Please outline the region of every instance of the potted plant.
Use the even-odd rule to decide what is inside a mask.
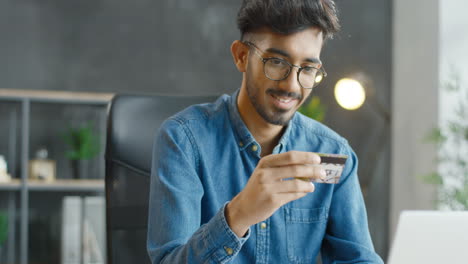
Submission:
[[[312,97],[309,102],[305,104],[300,107],[299,112],[311,118],[320,122],[323,122],[325,118],[325,114],[326,110],[324,105],[321,102],[320,98],[317,96],[312,96]]]
[[[98,155],[99,153],[99,139],[94,133],[92,125],[88,123],[88,124],[78,127],[70,127],[66,133],[65,132],[63,139],[70,149],[66,152],[66,156],[71,162],[72,174],[74,179],[80,178],[83,173],[83,168],[85,167],[84,162]]]
[[[455,114],[452,119],[435,128],[426,136],[425,141],[436,145],[438,150],[436,161],[438,165],[438,170],[423,176],[423,179],[427,182],[438,186],[438,193],[437,202],[439,207],[454,210],[468,210],[468,87],[462,87],[459,76],[455,74],[449,83],[448,81],[443,87],[449,94],[453,95],[457,102],[455,106]]]
[[[2,251],[3,245],[5,242],[7,238],[8,232],[8,219],[6,214],[0,211],[0,260],[1,262]]]

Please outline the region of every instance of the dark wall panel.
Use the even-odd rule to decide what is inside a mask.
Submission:
[[[0,31],[4,40],[0,44],[0,55],[7,63],[2,64],[0,86],[27,89],[77,90],[115,92],[141,92],[207,94],[216,94],[232,91],[238,87],[240,78],[235,72],[229,49],[232,40],[239,36],[234,23],[238,5],[237,1],[184,1],[180,0],[162,1],[137,0],[133,1],[66,1],[56,0],[42,1],[12,0],[0,2]]]

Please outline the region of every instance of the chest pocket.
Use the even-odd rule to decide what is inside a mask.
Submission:
[[[319,208],[308,209],[294,208],[284,208],[285,212],[286,232],[287,252],[289,260],[292,263],[300,264],[311,263],[315,263],[315,259],[319,252],[322,240],[324,236],[326,228],[328,216],[328,208],[324,207]]]

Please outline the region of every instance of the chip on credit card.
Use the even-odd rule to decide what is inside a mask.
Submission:
[[[335,184],[339,182],[341,175],[348,157],[347,155],[334,154],[316,153],[320,156],[321,160],[320,166],[324,169],[326,173],[326,177],[324,179],[320,179],[320,178],[312,180],[314,182],[320,183]],[[305,178],[298,178],[300,179],[309,181],[311,179]]]

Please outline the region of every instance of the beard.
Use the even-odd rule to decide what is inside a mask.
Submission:
[[[286,126],[292,118],[296,111],[292,109],[288,110],[281,109],[271,106],[269,110],[266,102],[262,105],[259,100],[260,94],[260,90],[250,81],[253,79],[248,72],[246,78],[246,83],[247,93],[251,103],[254,107],[259,115],[269,124],[277,125]],[[269,88],[264,92],[268,95],[282,96],[286,96],[295,99],[302,103],[303,96],[297,93],[289,92],[284,91],[277,88]]]

